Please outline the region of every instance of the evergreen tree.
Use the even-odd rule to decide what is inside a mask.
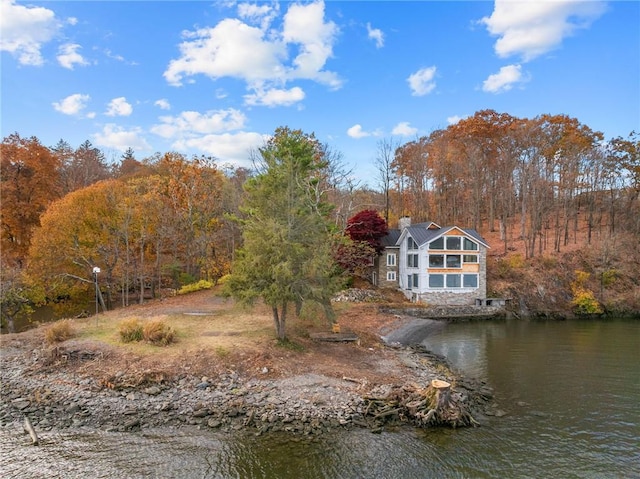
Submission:
[[[324,195],[318,186],[328,165],[322,148],[313,135],[281,127],[260,151],[260,172],[245,184],[246,196],[242,211],[246,216],[243,227],[244,246],[238,253],[230,279],[227,283],[228,293],[240,301],[249,303],[259,297],[272,308],[276,335],[281,341],[286,338],[285,329],[288,307],[293,302],[299,309],[303,301],[312,300],[322,304],[329,319],[334,319],[329,297],[338,289],[339,280],[331,254],[333,235],[327,218],[332,209],[324,200]]]

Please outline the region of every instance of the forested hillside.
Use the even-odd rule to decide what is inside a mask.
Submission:
[[[329,207],[324,213],[335,235],[343,236],[348,220],[362,210],[377,209],[392,229],[403,215],[414,220],[476,228],[490,242],[489,293],[513,298],[518,311],[640,311],[640,138],[633,132],[626,138],[607,139],[572,117],[543,115],[529,120],[484,110],[455,124],[401,145],[391,138],[380,141],[375,159],[379,176],[365,185],[348,166],[350,160],[323,144],[315,150],[323,165],[309,186]],[[107,162],[103,153],[87,141],[75,148],[63,141],[47,148],[36,138],[14,134],[3,139],[1,150],[1,294],[3,322],[24,309],[45,303],[70,314],[89,307],[94,299],[93,267],[100,267],[99,286],[107,307],[126,306],[200,280],[215,282],[232,270],[236,252],[241,245],[245,182],[261,172],[222,166],[213,157],[188,157],[171,151],[140,159],[130,148],[116,162]]]

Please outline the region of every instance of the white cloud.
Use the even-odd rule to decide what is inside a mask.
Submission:
[[[171,106],[168,100],[163,98],[164,99],[160,99],[154,102],[154,105],[159,107],[160,109],[165,110],[170,110],[171,108]]]
[[[69,96],[61,100],[62,101],[52,103],[55,110],[61,113],[68,115],[79,115],[86,107],[91,97],[87,94],[83,94],[77,93]]]
[[[418,131],[418,129],[410,126],[409,122],[399,122],[392,130],[392,135],[405,136],[411,136],[415,135]]]
[[[97,133],[92,136],[98,146],[116,149],[123,152],[130,148],[137,150],[151,150],[150,146],[145,139],[141,137],[141,129],[136,127],[128,130],[113,124],[108,124],[103,127],[102,132]]]
[[[425,68],[423,68],[410,75],[407,80],[412,91],[412,96],[423,96],[430,93],[436,88],[436,84],[434,80],[436,72],[436,66]]]
[[[133,111],[132,105],[126,101],[126,97],[119,97],[111,100],[107,107],[107,112],[106,110],[105,115],[110,116],[129,116]]]
[[[317,1],[310,4],[303,5],[299,4],[292,4],[285,15],[282,37],[287,44],[300,44],[300,52],[293,62],[296,67],[290,72],[289,77],[294,78],[311,79],[328,85],[332,88],[339,88],[342,84],[335,73],[322,70],[328,58],[332,57],[332,49],[339,30],[334,22],[324,22],[324,2]]]
[[[225,19],[212,28],[205,28],[183,34],[187,40],[179,45],[181,58],[171,61],[163,76],[171,85],[181,85],[184,77],[203,74],[213,79],[228,76],[243,79],[248,82],[254,82],[284,77],[285,71],[279,60],[286,56],[286,49],[283,44],[272,42],[264,38],[264,33],[261,29],[247,25],[236,19]]]
[[[372,134],[363,130],[361,125],[359,124],[355,124],[354,126],[350,127],[347,131],[348,136],[355,139],[359,139],[367,137],[372,135]]]
[[[73,26],[77,25],[78,21],[79,20],[75,17],[68,17],[66,21],[68,24]]]
[[[75,65],[88,65],[88,63],[82,56],[79,52],[77,51],[83,47],[77,44],[72,44],[70,43],[59,46],[58,52],[57,59],[60,65],[73,71]]]
[[[53,39],[60,27],[60,23],[56,18],[53,11],[43,7],[30,7],[16,4],[14,0],[0,0],[2,15],[0,15],[0,50],[9,52],[18,58],[19,63],[25,65],[39,65],[43,64],[41,49],[43,45]]]
[[[269,5],[265,4],[257,5],[259,4],[240,3],[238,6],[238,16],[254,24],[259,24],[261,29],[267,29],[278,13],[277,4],[275,4],[276,9]]]
[[[263,135],[253,132],[237,132],[235,133],[211,134],[195,138],[183,139],[177,141],[173,143],[172,147],[179,151],[191,149],[196,149],[206,154],[214,156],[223,163],[229,163],[235,166],[249,168],[253,167],[250,153],[263,145],[268,138],[268,135]]]
[[[204,114],[193,111],[186,111],[177,116],[166,116],[160,117],[160,124],[154,125],[150,131],[164,138],[177,138],[192,137],[204,134],[209,134],[225,132],[236,130],[243,128],[247,117],[241,112],[234,109],[220,110],[210,111]]]
[[[456,115],[452,116],[446,118],[447,122],[449,125],[453,125],[456,124],[464,118],[468,117],[466,116],[461,116],[463,117]]]
[[[489,76],[483,83],[482,90],[486,92],[495,93],[500,93],[511,90],[514,84],[521,83],[525,81],[522,75],[521,65],[507,65],[509,66],[502,67],[498,73]]]
[[[539,56],[560,46],[564,38],[572,35],[577,29],[589,27],[591,23],[603,14],[606,8],[606,3],[598,1],[580,1],[571,0],[515,2],[510,0],[496,0],[493,12],[490,17],[485,17],[480,20],[492,35],[499,37],[494,46],[496,54],[503,59],[513,55],[520,55],[525,62]]]
[[[380,48],[384,46],[384,36],[383,32],[379,29],[373,29],[370,24],[371,23],[367,23],[366,27],[367,25],[368,38],[374,40],[377,48]]]
[[[342,82],[334,72],[324,70],[325,64],[332,54],[338,31],[336,24],[324,21],[324,2],[318,1],[306,5],[292,4],[284,16],[281,31],[267,28],[264,21],[259,27],[250,25],[238,19],[228,18],[221,21],[213,27],[183,32],[184,41],[179,45],[180,57],[171,61],[163,75],[167,82],[178,87],[189,77],[201,74],[215,80],[222,77],[233,77],[244,81],[250,93],[249,98],[262,98],[261,92],[286,91],[283,87],[288,82],[301,79],[312,80],[334,89],[340,87]],[[239,11],[242,17],[254,20],[268,17],[277,10],[241,4]],[[297,95],[302,90],[294,90]],[[290,60],[289,53],[295,56]]]
[[[272,107],[279,106],[289,106],[301,101],[305,98],[305,92],[299,87],[294,87],[288,90],[282,89],[271,89],[266,91],[258,90],[253,94],[245,95],[245,104],[254,106],[257,105]]]

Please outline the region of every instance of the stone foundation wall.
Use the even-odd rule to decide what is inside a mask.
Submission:
[[[418,296],[418,300],[423,303],[435,305],[451,305],[456,306],[475,305],[476,298],[480,297],[480,291],[476,289],[469,292],[449,292],[445,291],[437,292],[423,293]]]

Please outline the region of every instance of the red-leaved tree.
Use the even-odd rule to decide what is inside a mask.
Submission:
[[[384,218],[375,210],[363,210],[352,217],[348,220],[347,225],[346,232],[353,242],[365,242],[379,254],[383,251],[383,247],[381,243],[381,239],[388,234],[388,227]]]

